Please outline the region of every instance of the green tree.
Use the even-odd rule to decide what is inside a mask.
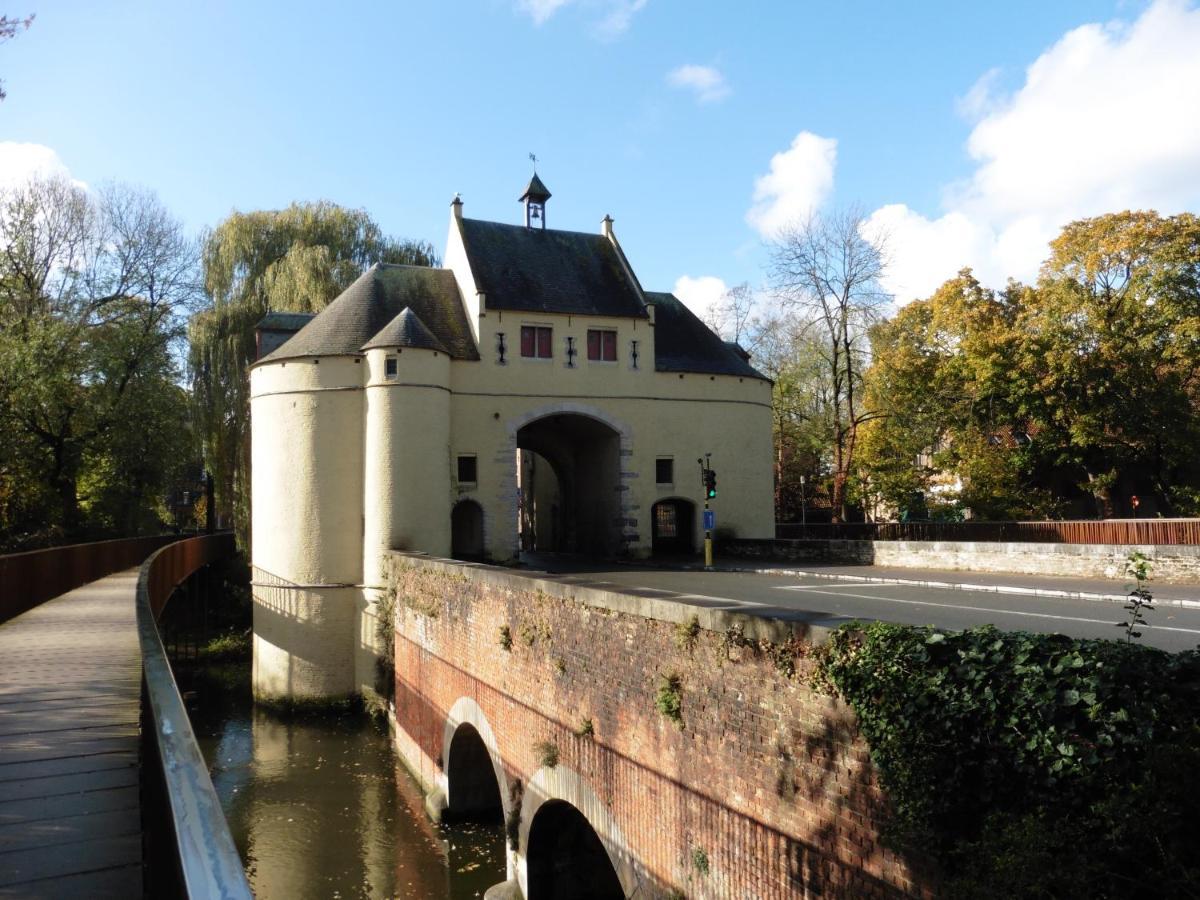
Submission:
[[[1058,462],[1074,471],[1079,482],[1095,497],[1097,514],[1112,515],[1115,506],[1114,487],[1135,478],[1154,494],[1159,508],[1171,514],[1177,499],[1196,486],[1195,448],[1200,436],[1200,222],[1192,213],[1164,218],[1153,212],[1124,212],[1071,223],[1051,245],[1052,254],[1043,267],[1037,289],[1025,293],[1017,326],[1024,338],[1016,361],[1024,382],[1022,409],[1042,426],[1041,440],[1056,451]]]
[[[129,446],[126,432],[132,425],[171,444],[171,459],[182,458],[177,439],[186,436],[186,407],[180,403],[175,358],[184,316],[197,298],[196,247],[152,194],[131,187],[109,186],[92,195],[64,179],[36,180],[0,196],[0,426],[7,436],[0,454],[0,530],[10,544],[18,533],[51,531],[72,538],[94,528],[133,529],[153,518],[150,508],[163,490],[168,466],[151,472],[146,446]],[[112,480],[126,477],[130,462],[140,457],[141,477],[120,489]]]
[[[987,291],[965,270],[926,300],[914,302],[872,332],[873,363],[868,376],[868,405],[888,413],[865,429],[863,463],[873,484],[899,509],[915,494],[927,494],[936,479],[955,478],[961,485],[960,502],[979,515],[995,518],[1058,515],[1066,500],[1092,498],[1096,515],[1110,515],[1119,509],[1115,489],[1154,496],[1158,510],[1194,512],[1200,475],[1194,452],[1200,431],[1200,223],[1190,213],[1164,219],[1153,212],[1124,212],[1071,223],[1055,241],[1035,287],[1012,283],[1002,292]]]
[[[999,294],[982,286],[966,268],[927,299],[907,304],[891,320],[878,324],[871,332],[872,364],[867,377],[868,405],[884,412],[864,427],[862,462],[872,486],[887,505],[902,511],[921,507],[939,483],[945,489],[956,479],[962,487],[949,496],[985,516],[1016,514],[1026,499],[1016,476],[1022,456],[1012,440],[1013,431],[1023,432],[1015,406],[1012,361],[1019,337],[1013,326],[1019,285]]]
[[[255,355],[254,325],[269,311],[319,312],[373,263],[436,265],[436,255],[430,244],[387,237],[365,211],[346,209],[328,202],[296,203],[283,210],[232,214],[205,237],[202,257],[204,286],[212,305],[192,318],[189,329],[191,381],[196,424],[203,442],[206,463],[214,476],[219,513],[232,519],[244,538],[249,518],[249,366]]]

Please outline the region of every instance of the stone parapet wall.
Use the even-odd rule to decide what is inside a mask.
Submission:
[[[1102,544],[1069,544],[996,542],[804,540],[731,540],[720,545],[723,555],[741,558],[783,561],[871,564],[883,566],[1098,578],[1108,578],[1123,583],[1129,580],[1125,572],[1125,564],[1130,552],[1138,550],[1150,558],[1153,580],[1165,583],[1200,583],[1200,545],[1159,545],[1137,546]]]
[[[851,709],[807,686],[807,654],[828,632],[817,622],[769,620],[687,605],[658,592],[638,597],[575,579],[544,577],[396,552],[389,559],[389,589],[396,593],[396,746],[434,797],[447,789],[446,756],[455,725],[465,720],[483,734],[497,766],[506,818],[519,824],[520,847],[510,858],[510,873],[527,891],[525,854],[531,819],[541,801],[565,798],[583,812],[604,842],[628,896],[710,898],[889,897],[929,895],[927,883],[908,862],[882,847],[877,836],[885,805]],[[682,722],[676,724],[655,706],[666,676],[678,678]],[[558,748],[557,766],[543,766],[546,742]],[[506,627],[512,647],[504,649],[501,636]]]

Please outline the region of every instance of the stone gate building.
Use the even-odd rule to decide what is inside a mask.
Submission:
[[[515,560],[523,549],[625,557],[698,549],[704,495],[697,458],[708,452],[718,476],[717,525],[747,539],[773,536],[771,385],[736,344],[724,343],[673,295],[643,290],[605,216],[599,235],[545,228],[547,190],[535,174],[523,196],[525,224],[509,225],[465,218],[461,200],[453,201],[443,269],[375,264],[316,317],[271,313],[259,328],[260,358],[251,371],[252,483],[256,691],[263,696],[335,696],[354,693],[373,682],[376,641],[373,610],[383,585],[386,551],[399,548],[467,559]]]

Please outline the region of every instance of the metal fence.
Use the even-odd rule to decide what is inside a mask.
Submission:
[[[776,538],[783,539],[910,541],[1005,542],[1143,545],[1200,544],[1200,519],[1119,519],[1121,520],[1071,521],[897,523],[857,523],[821,524],[776,523]]]
[[[70,545],[0,556],[0,622],[10,619],[46,601],[104,576],[139,565],[155,550],[179,538],[173,534]]]
[[[250,900],[252,893],[177,686],[156,623],[174,589],[202,567],[235,553],[233,534],[221,534],[181,540],[160,549],[143,562],[137,587],[137,622],[143,662],[142,795],[146,896]]]

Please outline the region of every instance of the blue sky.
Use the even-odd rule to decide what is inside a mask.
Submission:
[[[1200,14],[1193,2],[820,3],[798,2],[699,3],[664,0],[493,0],[377,4],[98,2],[29,1],[34,27],[0,47],[0,72],[10,96],[0,106],[0,184],[36,169],[61,169],[90,186],[112,179],[149,186],[196,232],[236,209],[274,208],[296,200],[327,199],[368,210],[388,232],[444,244],[449,200],[461,191],[468,216],[516,223],[532,150],[553,197],[547,211],[552,227],[595,231],[606,212],[647,289],[673,289],[700,306],[727,285],[764,281],[765,240],[807,210],[855,203],[890,240],[893,287],[901,300],[923,294],[967,263],[996,285],[1009,275],[1033,278],[1048,239],[1069,219],[1129,206],[1155,207],[1165,214],[1200,208]]]

